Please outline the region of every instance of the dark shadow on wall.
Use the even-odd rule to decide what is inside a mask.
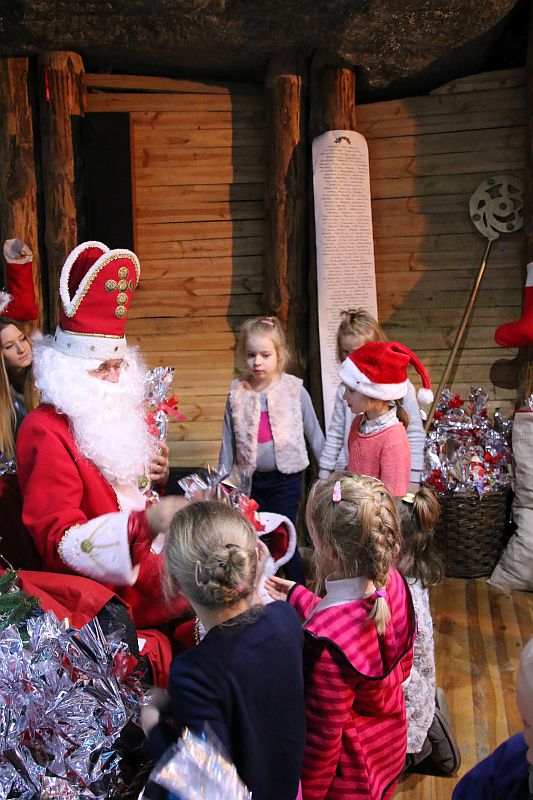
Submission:
[[[75,172],[76,176],[76,202],[78,213],[78,242],[93,240],[101,241],[111,249],[121,248],[134,250],[132,206],[132,188],[129,113],[106,112],[102,113],[88,113],[83,118],[73,117],[73,137],[77,145],[74,149],[76,156]]]

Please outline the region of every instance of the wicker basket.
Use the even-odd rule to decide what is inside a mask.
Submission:
[[[435,543],[444,560],[446,575],[451,577],[470,578],[490,575],[504,548],[508,534],[506,527],[509,493],[508,489],[502,489],[493,493],[485,494],[480,498],[476,491],[446,495],[438,495],[441,506],[441,516],[435,532]]]

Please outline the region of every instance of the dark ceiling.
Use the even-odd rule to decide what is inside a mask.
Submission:
[[[298,51],[308,56],[320,48],[358,68],[358,92],[370,99],[424,91],[458,76],[488,69],[522,66],[526,56],[528,0],[373,0],[149,0],[0,0],[0,55],[31,54],[47,50],[73,50],[81,54],[87,71],[147,74],[261,81],[268,59],[277,53]]]

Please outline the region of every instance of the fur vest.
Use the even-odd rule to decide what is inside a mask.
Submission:
[[[301,471],[309,464],[304,436],[301,402],[301,388],[304,382],[295,376],[283,373],[279,380],[273,382],[266,390],[269,419],[272,431],[277,469],[282,473],[291,474]],[[256,469],[258,431],[260,418],[260,393],[248,389],[243,381],[237,379],[231,382],[230,401],[236,448],[236,463]]]

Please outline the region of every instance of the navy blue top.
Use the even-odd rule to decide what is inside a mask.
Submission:
[[[252,792],[254,800],[295,800],[298,790],[300,770],[305,738],[302,659],[303,635],[299,619],[294,609],[288,603],[279,601],[268,604],[252,622],[239,624],[239,617],[235,617],[230,625],[219,625],[209,631],[199,645],[176,657],[171,665],[169,689],[175,721],[179,732],[185,725],[198,734],[207,722],[225,747],[241,778]],[[164,726],[160,724],[150,732],[150,745],[155,757],[160,757],[170,742]]]
[[[522,732],[513,736],[500,745],[494,752],[471,769],[460,781],[455,788],[452,800],[527,800],[530,796],[528,789],[528,777],[529,765],[526,759],[527,745]]]

